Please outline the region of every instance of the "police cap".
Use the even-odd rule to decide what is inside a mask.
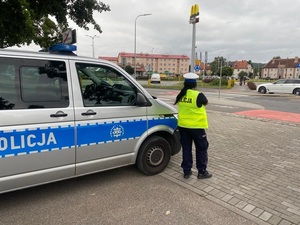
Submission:
[[[197,82],[197,80],[199,77],[197,74],[193,73],[187,73],[183,75],[183,76],[185,80],[185,82]]]

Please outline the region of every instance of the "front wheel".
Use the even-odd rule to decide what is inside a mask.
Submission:
[[[157,136],[153,136],[146,140],[142,145],[139,151],[136,164],[139,170],[143,173],[147,175],[154,175],[159,173],[163,171],[167,166],[170,160],[171,156],[171,149],[170,145],[164,138]]]
[[[266,93],[266,88],[264,87],[260,87],[258,90],[259,93],[264,94]]]

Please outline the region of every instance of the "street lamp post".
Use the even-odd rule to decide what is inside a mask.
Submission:
[[[290,52],[288,53],[287,54],[286,67],[286,73],[283,78],[287,78],[288,68],[288,60],[289,54],[293,53],[294,52]]]
[[[93,35],[95,36],[85,35],[91,38],[92,40],[92,48],[93,58],[95,58],[94,45],[94,39],[99,36]]]
[[[221,86],[222,82],[222,61],[221,59],[221,64],[220,68],[219,67],[220,56],[222,52],[223,53],[227,51],[221,51],[220,53],[219,51],[218,62],[218,68],[220,69],[220,74],[219,81],[219,90],[218,99],[220,99]]]
[[[136,27],[137,19],[142,16],[148,16],[152,14],[140,14],[142,15],[138,15],[135,20],[135,26],[134,41],[134,77],[136,80]]]
[[[221,83],[222,83],[222,60],[221,63],[220,71],[219,84],[219,90],[218,99],[220,99]]]
[[[154,48],[152,48],[152,57],[151,55],[152,59],[152,62],[151,71],[153,75],[154,67],[154,63],[153,54]]]

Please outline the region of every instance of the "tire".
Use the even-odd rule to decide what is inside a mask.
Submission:
[[[258,90],[259,93],[264,94],[266,93],[266,88],[264,87],[260,87]]]
[[[300,96],[300,88],[296,88],[295,90],[294,88],[293,94]]]
[[[158,136],[154,136],[149,138],[144,142],[139,150],[139,152],[137,158],[136,164],[139,170],[143,173],[147,175],[154,175],[159,173],[163,171],[167,166],[171,158],[171,149],[170,144],[163,138]]]

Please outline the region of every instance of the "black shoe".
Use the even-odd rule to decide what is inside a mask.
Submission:
[[[191,171],[184,173],[184,178],[187,179],[191,176],[189,175],[192,175],[192,171]]]
[[[197,178],[200,179],[205,179],[213,177],[212,176],[212,174],[207,171],[204,172],[206,173],[198,173],[198,174]]]

